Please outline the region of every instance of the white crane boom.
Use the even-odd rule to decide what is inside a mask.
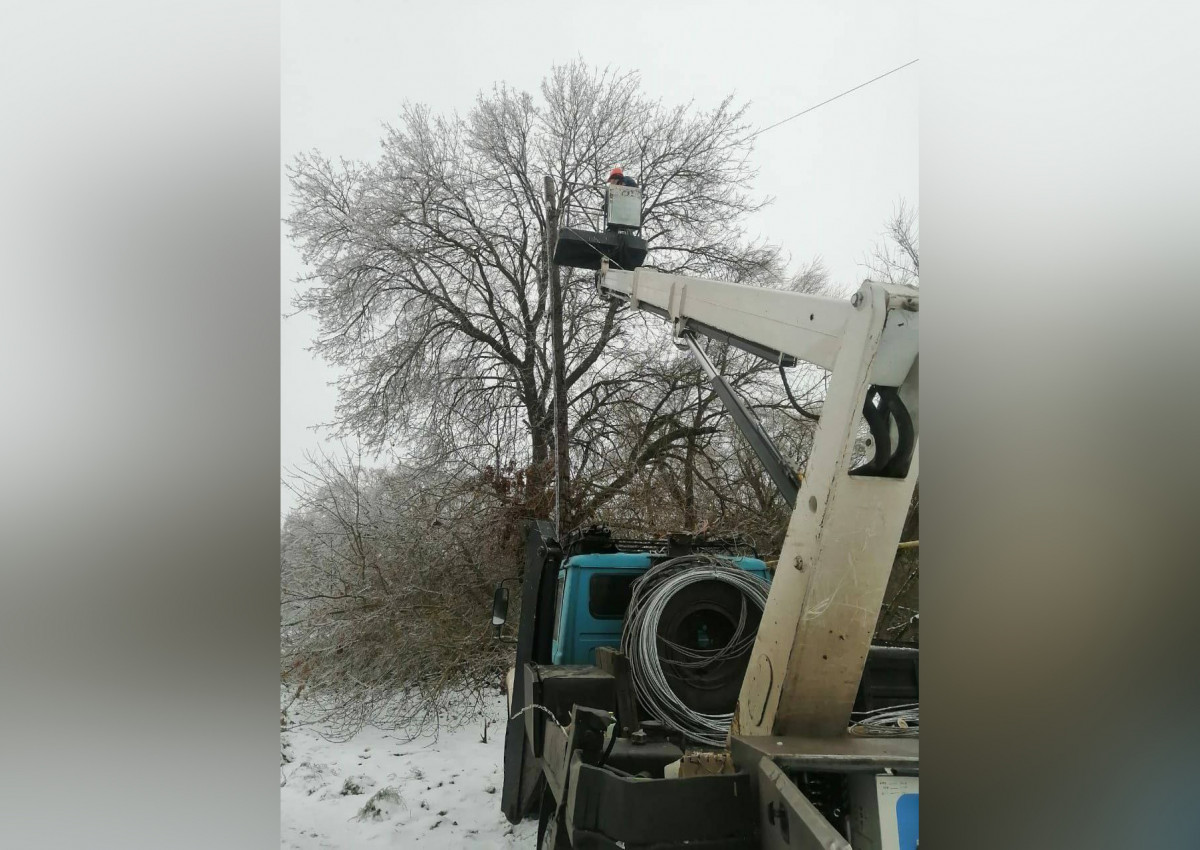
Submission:
[[[918,295],[916,289],[866,282],[847,300],[661,273],[642,268],[629,271],[610,269],[607,259],[601,263],[597,283],[600,293],[663,317],[711,370],[694,337],[698,334],[722,340],[785,366],[804,360],[831,372],[809,463],[802,476],[793,476],[790,494],[784,472],[771,468],[775,451],[727,385],[722,395],[737,421],[794,507],[734,718],[732,733],[744,736],[783,735],[825,738],[844,736],[918,474]],[[871,428],[875,458],[852,469],[854,449],[863,417]]]

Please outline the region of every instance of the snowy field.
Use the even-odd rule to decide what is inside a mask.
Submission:
[[[427,738],[406,742],[403,736],[367,727],[345,744],[326,741],[313,729],[300,727],[282,735],[289,761],[281,766],[281,848],[427,847],[432,848],[533,848],[536,844],[537,821],[526,821],[514,827],[501,815],[499,799],[502,780],[503,722],[490,723],[487,744],[481,742],[482,722],[477,722],[452,732],[442,732],[435,742]],[[493,715],[502,719],[504,706],[500,697]]]

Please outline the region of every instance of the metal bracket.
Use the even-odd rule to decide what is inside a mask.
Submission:
[[[595,282],[596,290],[597,294],[604,298],[611,297],[604,291],[604,281],[609,269],[609,261],[607,257],[603,257],[600,262],[600,266],[596,273]]]
[[[852,850],[851,844],[839,833],[776,764],[764,758],[758,764],[761,846],[766,850],[777,848],[795,848],[799,850]]]
[[[676,349],[683,351],[690,351],[685,335],[689,332],[688,321],[686,318],[676,318],[671,324],[672,342]]]
[[[686,321],[685,317],[684,307],[687,291],[687,287],[677,282],[672,282],[668,300],[668,317],[673,325],[679,325],[680,322]]]

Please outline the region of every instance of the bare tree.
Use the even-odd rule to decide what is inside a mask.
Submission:
[[[487,694],[496,692],[509,657],[508,646],[492,639],[487,613],[493,584],[514,574],[520,539],[510,532],[515,524],[504,508],[504,488],[496,477],[460,479],[402,466],[387,471],[364,469],[354,457],[321,456],[288,478],[300,504],[286,519],[281,537],[281,674],[291,702],[303,694],[302,715],[332,737],[348,738],[366,723],[415,735],[471,720],[484,712]]]
[[[886,223],[883,242],[877,242],[870,257],[863,263],[872,279],[880,282],[900,285],[919,286],[919,222],[917,209],[902,199],[898,203],[893,214]]]
[[[523,520],[549,507],[527,502],[526,471],[511,461],[478,468],[463,463],[458,446],[433,440],[419,465],[404,462],[389,470],[364,470],[359,455],[319,456],[287,478],[299,505],[286,519],[282,535],[282,670],[290,707],[301,694],[304,714],[331,736],[346,737],[368,722],[414,734],[479,716],[508,659],[505,645],[491,640],[486,613],[490,591],[498,580],[520,575]],[[691,357],[676,350],[660,326],[644,332],[635,326],[630,334],[642,334],[645,347],[613,386],[595,380],[593,402],[604,396],[605,416],[581,416],[572,437],[576,460],[578,515],[653,534],[707,528],[749,536],[767,557],[778,548],[788,509],[729,420],[711,385]],[[759,412],[767,429],[800,467],[806,459],[823,390],[820,371],[793,370],[794,394],[811,406],[808,416],[797,414],[783,398],[774,367],[726,345],[712,345],[709,352],[723,372]],[[819,291],[828,285],[823,268],[816,262],[779,286]]]
[[[322,328],[313,350],[341,369],[336,422],[371,448],[403,435],[409,444],[454,444],[463,461],[480,469],[514,462],[531,470],[526,479],[532,500],[545,485],[553,420],[543,175],[554,178],[559,209],[597,208],[602,173],[619,162],[637,173],[644,188],[644,234],[651,243],[657,268],[750,279],[778,266],[776,249],[748,243],[740,223],[763,203],[750,198],[746,109],[727,99],[711,110],[666,105],[641,93],[637,77],[575,64],[555,67],[542,84],[539,98],[501,86],[481,96],[466,117],[437,116],[420,106],[405,107],[396,126],[388,128],[378,162],[332,162],[316,153],[299,156],[289,170],[293,193],[290,232],[310,269],[296,307],[315,313]],[[591,275],[563,270],[565,387],[573,432],[583,433],[638,376],[640,341],[615,305],[600,302],[590,289]],[[689,438],[690,429],[649,421],[647,438],[630,462],[648,459]],[[629,471],[612,469],[610,485]]]

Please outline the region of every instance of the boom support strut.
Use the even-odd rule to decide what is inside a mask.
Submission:
[[[794,508],[799,487],[799,480],[751,410],[744,403],[730,383],[720,374],[697,342],[693,333],[686,332],[681,335],[693,355],[714,384],[714,388],[737,425],[766,469],[772,480],[789,505]]]

